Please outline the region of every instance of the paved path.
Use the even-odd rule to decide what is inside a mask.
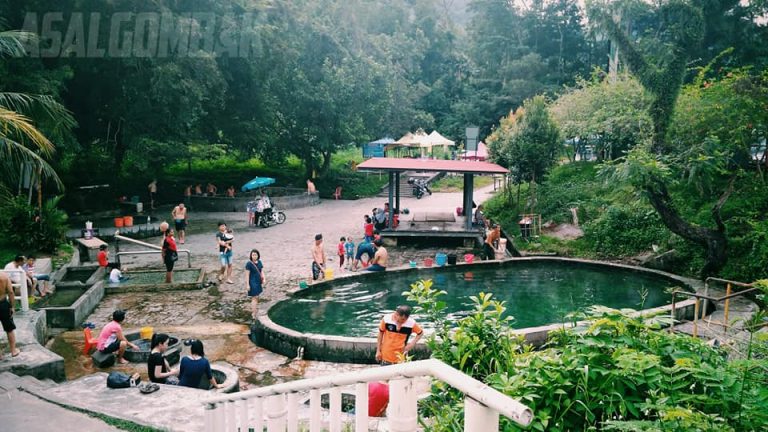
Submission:
[[[82,413],[72,411],[42,400],[35,396],[16,389],[7,390],[0,388],[0,397],[2,401],[0,405],[0,428],[5,432],[25,432],[76,431],[91,431],[108,432],[121,430],[109,425],[101,420]]]
[[[191,250],[193,255],[193,265],[212,270],[218,269],[218,252],[215,239],[218,220],[225,222],[234,229],[234,285],[222,284],[222,292],[231,292],[245,296],[243,268],[251,248],[259,249],[265,268],[265,295],[282,293],[297,286],[299,282],[310,277],[310,250],[315,234],[322,233],[325,240],[324,244],[330,267],[334,267],[339,275],[336,247],[340,237],[353,236],[356,244],[362,236],[363,215],[370,213],[373,207],[383,207],[384,201],[380,196],[353,201],[345,200],[323,200],[320,205],[286,211],[287,221],[282,225],[272,226],[266,229],[247,226],[245,213],[200,213],[190,212],[190,224],[186,244],[178,247]],[[453,211],[461,205],[462,192],[437,193],[419,200],[413,197],[401,198],[401,207],[414,211]],[[418,250],[390,250],[392,266],[406,265]],[[127,267],[145,267],[149,264],[161,266],[158,256],[131,258]],[[493,185],[475,190],[474,200],[478,205],[494,195]],[[160,245],[160,237],[147,241]],[[125,246],[131,249],[141,249],[137,246]],[[422,253],[435,255],[432,251]]]

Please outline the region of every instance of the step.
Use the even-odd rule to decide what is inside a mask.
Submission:
[[[0,389],[5,391],[9,391],[18,388],[20,381],[20,377],[10,372],[2,372],[0,375]]]

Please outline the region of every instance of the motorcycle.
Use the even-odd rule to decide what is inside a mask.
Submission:
[[[423,179],[408,178],[408,182],[412,187],[412,191],[413,195],[415,195],[417,199],[420,199],[426,194],[432,195],[432,192],[429,187],[427,182]]]
[[[285,213],[274,208],[268,208],[262,213],[257,215],[255,224],[264,228],[268,227],[275,224],[281,224],[286,221],[286,217]]]

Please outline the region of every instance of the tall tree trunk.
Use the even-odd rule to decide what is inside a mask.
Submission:
[[[712,209],[712,216],[717,226],[717,230],[691,224],[683,219],[675,207],[665,185],[661,182],[657,182],[652,186],[646,186],[645,191],[648,195],[651,204],[657,212],[665,226],[674,233],[704,248],[706,252],[705,264],[701,271],[701,277],[716,275],[725,265],[728,259],[727,252],[728,241],[726,235],[726,229],[721,217],[720,211],[723,205],[733,191],[734,181],[733,177],[729,186]]]
[[[321,175],[326,174],[328,171],[330,167],[331,162],[333,153],[330,151],[323,151],[322,154],[323,161],[320,170]]]

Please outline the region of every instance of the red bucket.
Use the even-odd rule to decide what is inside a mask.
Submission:
[[[123,219],[123,223],[125,227],[132,227],[133,225],[133,217],[131,216],[124,216]]]
[[[472,254],[465,254],[464,257],[464,261],[469,264],[473,263],[474,257],[476,257]]]
[[[424,266],[427,267],[432,267],[433,263],[434,262],[432,258],[426,258],[424,261]]]

